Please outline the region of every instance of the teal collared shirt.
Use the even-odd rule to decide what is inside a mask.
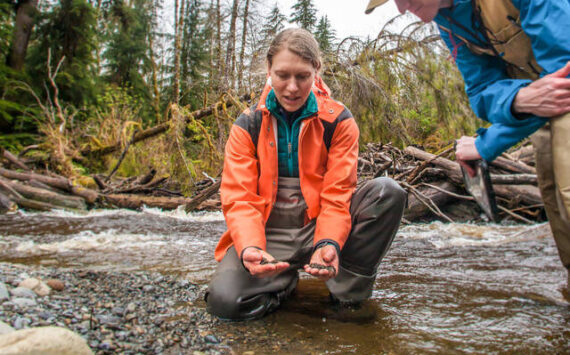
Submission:
[[[313,92],[311,91],[307,100],[303,106],[299,115],[290,123],[284,115],[283,109],[277,100],[273,88],[266,97],[266,106],[272,115],[277,118],[278,134],[278,158],[279,176],[290,177],[299,177],[298,156],[299,136],[302,120],[318,113],[318,106],[316,98]]]

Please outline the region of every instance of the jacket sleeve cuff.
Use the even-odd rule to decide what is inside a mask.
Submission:
[[[331,239],[322,239],[314,245],[312,253],[313,253],[318,249],[323,247],[327,245],[331,245],[334,246],[337,252],[337,254],[340,258],[340,248],[339,244],[335,241]]]
[[[475,140],[475,145],[478,152],[484,160],[488,161],[489,162],[493,161],[498,155],[493,152],[490,151],[485,143],[484,138],[485,132],[486,134],[486,129],[484,128],[480,128],[477,130],[478,136]]]

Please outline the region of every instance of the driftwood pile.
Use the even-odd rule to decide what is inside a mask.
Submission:
[[[142,176],[123,179],[100,175],[91,176],[97,185],[90,188],[84,187],[72,180],[49,173],[38,173],[33,171],[20,159],[7,151],[2,151],[0,169],[0,212],[21,208],[36,210],[64,209],[73,210],[84,210],[92,208],[120,208],[139,209],[144,206],[171,209],[183,207],[186,211],[203,210],[216,210],[220,208],[219,193],[220,179],[206,178],[195,185],[196,192],[191,198],[185,197],[179,192],[168,188],[168,178],[157,177],[154,168]],[[454,153],[452,148],[435,155],[413,146],[401,150],[389,144],[368,144],[367,149],[359,155],[358,171],[360,183],[374,177],[388,176],[394,179],[408,191],[408,206],[404,214],[405,222],[434,220],[452,221],[479,220],[485,218],[473,199],[465,190],[461,171],[458,163],[448,158]],[[537,180],[531,146],[524,146],[509,154],[504,154],[490,165],[491,179],[502,219],[510,219],[518,222],[533,223],[545,220],[543,206],[537,186]]]
[[[166,186],[169,180],[165,177],[157,177],[156,172],[153,168],[145,175],[123,179],[100,175],[91,176],[96,185],[92,187],[84,187],[79,182],[49,172],[39,173],[34,171],[24,162],[4,149],[0,161],[0,213],[20,209],[43,211],[57,209],[77,211],[83,211],[92,208],[118,208],[139,209],[144,206],[166,209],[175,209],[183,206],[188,211],[219,208],[219,198],[210,199],[217,192],[220,182],[212,178],[205,179],[197,183],[197,194],[191,198],[184,197],[181,192],[169,190]]]
[[[446,221],[462,221],[476,219],[485,219],[480,209],[465,189],[461,170],[458,163],[447,158],[454,153],[451,147],[436,156],[412,145],[402,150],[388,144],[369,144],[366,151],[359,156],[359,176],[361,181],[380,176],[388,176],[394,179],[408,191],[408,205],[404,217],[408,222],[435,218]],[[490,174],[501,219],[511,219],[518,222],[533,223],[544,220],[543,206],[538,187],[533,154],[531,146],[524,146],[509,154],[504,154],[490,164]]]

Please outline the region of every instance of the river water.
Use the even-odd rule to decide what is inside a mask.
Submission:
[[[567,274],[561,265],[547,224],[524,226],[453,224],[435,222],[430,224],[411,224],[401,228],[390,251],[382,264],[372,297],[360,310],[351,311],[334,309],[328,302],[326,288],[319,281],[303,277],[293,298],[285,303],[279,311],[261,320],[247,323],[226,323],[220,331],[226,334],[249,327],[254,341],[231,349],[238,353],[247,350],[262,354],[266,353],[393,354],[490,354],[570,354],[570,303],[563,295]],[[0,261],[92,270],[148,270],[178,274],[196,283],[206,284],[214,270],[213,250],[226,225],[220,212],[186,214],[181,211],[165,212],[153,209],[146,209],[140,212],[121,210],[92,211],[83,215],[64,212],[22,213],[0,216]],[[263,341],[255,342],[256,329],[284,341],[282,346],[272,349],[265,348]]]

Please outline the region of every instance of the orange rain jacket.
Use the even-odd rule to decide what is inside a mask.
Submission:
[[[317,217],[314,238],[314,245],[323,240],[334,240],[342,249],[351,229],[350,202],[357,183],[357,167],[359,130],[351,113],[344,105],[332,99],[329,94],[328,88],[318,76],[312,89],[317,99],[318,113],[303,120],[299,135],[299,174],[301,190],[307,205],[306,215],[309,221]],[[222,236],[215,250],[215,259],[221,261],[229,247],[234,246],[239,257],[244,248],[252,246],[265,250],[266,246],[265,225],[276,199],[278,180],[277,123],[276,118],[271,115],[265,104],[267,95],[271,89],[270,85],[266,84],[258,104],[243,112],[234,123],[226,145],[224,166],[220,190],[222,207],[228,229]]]

